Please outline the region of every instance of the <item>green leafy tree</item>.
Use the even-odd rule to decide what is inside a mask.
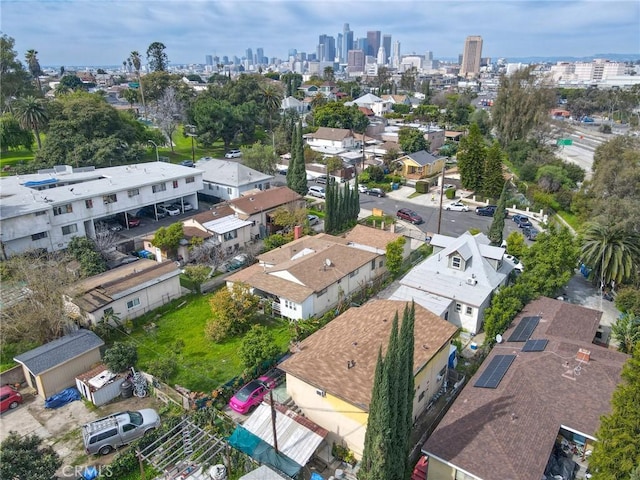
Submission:
[[[37,435],[33,434],[22,436],[12,430],[0,445],[0,478],[15,480],[49,480],[53,479],[58,468],[62,466],[62,461],[51,446],[42,445],[42,439]]]
[[[632,357],[628,359],[624,366],[621,374],[622,380],[615,389],[612,399],[612,413],[601,417],[600,426],[595,436],[598,440],[594,445],[593,452],[589,460],[590,469],[594,480],[617,480],[629,478],[637,472],[640,456],[640,435],[638,435],[638,425],[640,425],[640,410],[638,406],[638,399],[640,395],[640,345],[636,344]]]
[[[296,131],[291,153],[291,162],[287,174],[287,184],[289,188],[301,195],[306,195],[308,191],[307,176],[304,158],[304,149],[302,135],[302,122],[300,121]]]
[[[335,180],[330,180],[326,186],[325,199],[325,232],[333,234],[342,232],[355,225],[359,212],[359,195],[357,192],[357,184],[353,187],[347,182],[339,185]]]
[[[273,175],[276,171],[277,159],[272,146],[263,144],[259,142],[255,142],[252,146],[241,148],[242,154],[242,162],[245,166],[269,175]]]
[[[631,287],[626,287],[619,290],[615,298],[615,304],[617,309],[624,313],[632,313],[640,317],[640,289]]]
[[[397,276],[400,272],[402,267],[404,248],[406,241],[405,237],[402,236],[393,241],[389,242],[386,246],[386,257],[387,269],[392,276]]]
[[[479,191],[483,185],[483,178],[485,162],[487,153],[483,137],[477,124],[472,124],[469,130],[469,134],[461,139],[457,155],[458,165],[462,186],[467,189],[475,191]]]
[[[17,53],[15,50],[15,40],[3,33],[0,37],[0,79],[0,109],[3,111],[9,109],[9,104],[15,99],[30,94],[35,93],[29,79],[29,74],[17,57]]]
[[[526,252],[528,248],[524,239],[524,237],[520,231],[512,231],[508,236],[506,240],[507,242],[507,253],[519,258]]]
[[[327,174],[328,174],[342,170],[343,166],[343,162],[341,158],[337,156],[332,156],[326,160],[326,168]]]
[[[67,248],[67,252],[80,263],[80,269],[82,277],[87,277],[99,274],[106,271],[108,269],[105,261],[97,250],[95,244],[90,238],[75,236],[71,240]]]
[[[594,222],[590,222],[585,227],[582,234],[582,244],[581,248],[583,263],[591,268],[591,279],[595,282],[602,281],[605,285],[614,282],[618,284],[625,282],[635,275],[640,258],[640,237],[634,233],[624,231],[621,225],[604,225]]]
[[[277,344],[274,335],[264,326],[254,324],[251,328],[243,337],[238,353],[242,360],[246,372],[250,372],[259,371],[262,365],[266,362],[273,361],[280,352],[280,349]]]
[[[505,182],[503,174],[503,153],[498,141],[495,141],[487,151],[484,168],[482,190],[487,197],[495,199],[501,195]]]
[[[115,342],[111,347],[106,350],[103,356],[103,362],[112,372],[117,373],[122,372],[136,365],[138,358],[137,350],[135,345],[129,343]]]
[[[305,225],[307,222],[307,210],[304,208],[297,208],[297,209],[281,206],[274,211],[271,215],[274,224],[287,228],[290,230],[297,225]]]
[[[146,53],[147,57],[147,60],[150,71],[154,72],[159,71],[167,71],[169,62],[168,57],[165,51],[166,48],[164,44],[160,42],[154,42],[149,45]]]
[[[234,283],[231,287],[223,288],[219,290],[213,295],[209,301],[213,317],[207,323],[205,327],[205,334],[208,339],[218,342],[235,335],[243,334],[249,327],[255,318],[259,305],[259,297],[251,293],[247,285],[240,283]]]
[[[195,285],[199,292],[202,284],[207,281],[208,278],[211,271],[211,267],[204,265],[189,265],[184,268],[184,275]]]
[[[23,128],[30,130],[34,133],[39,149],[42,148],[40,133],[41,129],[46,125],[48,118],[48,114],[43,100],[30,96],[15,101],[15,115]]]
[[[493,246],[498,246],[502,244],[506,209],[507,183],[503,183],[502,192],[494,213],[492,222],[487,235]]]
[[[364,132],[369,122],[368,118],[354,105],[350,106],[346,106],[340,102],[329,102],[314,109],[313,114],[314,125],[320,127],[320,126],[334,128],[350,129],[359,132]]]
[[[405,127],[400,129],[398,136],[399,144],[403,151],[408,154],[424,150],[424,151],[428,151],[430,146],[429,142],[424,138],[424,133],[415,128]]]
[[[491,130],[491,122],[489,113],[486,110],[477,108],[473,111],[469,117],[469,123],[473,123],[477,124],[483,136],[489,135]]]
[[[31,131],[23,128],[13,114],[9,113],[5,113],[0,118],[0,148],[3,153],[5,153],[10,149],[14,149],[23,148],[28,150],[32,149],[34,141],[33,135]]]
[[[139,95],[138,90],[130,88],[125,88],[127,89],[122,90],[120,95],[129,103],[131,108],[133,108],[133,105],[138,101],[139,97]]]
[[[264,250],[267,251],[274,249],[292,241],[294,236],[291,234],[282,234],[276,233],[278,234],[273,234],[266,237],[263,241]]]
[[[77,75],[67,74],[60,79],[59,86],[61,91],[65,92],[81,90],[85,90],[85,86],[81,79]]]
[[[624,353],[631,354],[636,344],[640,343],[640,317],[635,315],[632,313],[623,313],[612,326],[612,334],[618,344],[618,350]]]
[[[156,232],[152,240],[153,245],[165,251],[173,251],[177,249],[181,241],[184,237],[183,225],[182,222],[178,222],[166,227],[160,227]]]

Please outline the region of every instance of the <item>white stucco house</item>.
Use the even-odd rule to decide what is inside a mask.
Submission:
[[[310,106],[307,102],[299,100],[292,96],[287,96],[289,97],[284,98],[281,105],[281,110],[283,113],[287,110],[293,110],[302,115],[310,110]]]
[[[354,104],[360,107],[368,108],[372,110],[376,116],[382,116],[386,113],[392,111],[392,107],[393,103],[391,100],[385,100],[371,93],[368,93],[348,103]]]
[[[253,190],[269,190],[274,177],[250,168],[237,161],[216,159],[209,157],[204,157],[196,162],[196,168],[202,171],[202,178],[203,182],[202,189],[198,192],[207,197],[211,197],[219,201],[230,200],[238,198],[245,192]]]
[[[344,129],[324,127],[320,127],[316,132],[305,135],[307,145],[314,150],[322,153],[335,154],[348,150],[353,150],[356,146],[355,136],[352,131],[348,129]]]
[[[400,281],[400,286],[390,295],[391,299],[408,301],[412,300],[459,327],[473,334],[477,333],[481,330],[484,318],[484,311],[489,305],[494,292],[507,283],[510,273],[514,268],[513,264],[504,259],[505,248],[491,246],[487,237],[483,234],[472,235],[466,232],[457,238],[437,234],[432,237],[431,244],[434,248],[432,255],[409,271]]]

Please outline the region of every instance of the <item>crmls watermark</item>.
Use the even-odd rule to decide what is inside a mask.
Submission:
[[[60,478],[67,478],[88,480],[92,480],[100,478],[112,478],[112,472],[109,465],[101,466],[103,465],[95,466],[84,466],[80,465],[78,466],[64,466],[62,469],[62,474]]]

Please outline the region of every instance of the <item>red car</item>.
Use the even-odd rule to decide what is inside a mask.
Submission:
[[[271,390],[277,386],[279,378],[283,376],[283,372],[277,369],[274,369],[256,380],[252,380],[242,387],[239,391],[234,394],[229,403],[230,408],[238,413],[245,414],[255,406],[259,405],[267,394]]]
[[[7,385],[0,387],[0,412],[5,412],[6,410],[18,408],[16,407],[23,402],[23,397],[18,391],[11,387]]]

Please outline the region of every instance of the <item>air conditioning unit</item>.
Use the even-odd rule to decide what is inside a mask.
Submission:
[[[322,397],[326,397],[326,392],[323,390],[316,390],[316,394]]]
[[[472,277],[468,277],[466,282],[467,284],[472,285],[476,285],[478,280]]]
[[[442,380],[443,378],[443,376],[442,375],[438,375],[437,378],[437,380],[438,382]]]

